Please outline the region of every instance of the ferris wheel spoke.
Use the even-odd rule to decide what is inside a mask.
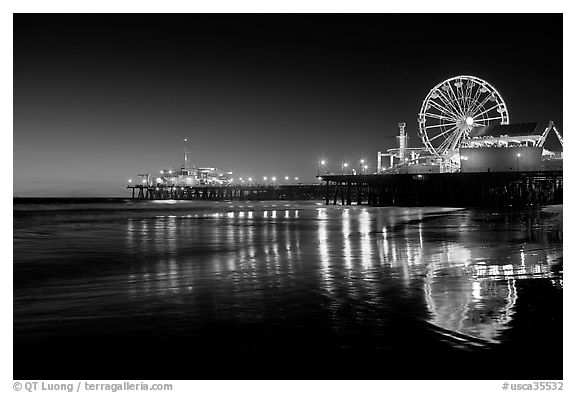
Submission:
[[[456,132],[452,134],[446,139],[441,143],[437,150],[438,150],[443,154],[448,148],[451,145],[452,141],[457,133],[458,132]]]
[[[460,90],[460,94],[459,97],[462,104],[462,109],[463,113],[466,113],[466,94],[463,87],[461,86],[459,90]],[[458,89],[457,90],[458,92]]]
[[[467,116],[470,116],[476,107],[480,104],[476,98],[477,97],[473,98],[470,101],[469,109],[467,113]]]
[[[449,108],[453,111],[453,115],[458,118],[463,116],[463,115],[453,103],[451,98],[447,97],[439,90],[437,90],[438,94],[438,96],[445,106]]]
[[[459,116],[446,107],[441,106],[441,105],[434,101],[430,100],[429,104],[439,111],[446,115],[446,119],[451,120],[456,120]]]
[[[451,84],[448,84],[449,88],[452,93],[454,98],[453,98],[456,104],[460,110],[460,114],[461,113],[463,117],[464,115],[464,111],[460,104],[460,102],[459,98],[452,88]]]
[[[463,99],[463,93],[462,84],[463,84],[462,80],[458,81],[459,82],[454,83],[455,89],[455,95],[458,102],[459,104],[461,100],[462,102],[462,107],[461,105],[462,111],[463,112],[464,112]]]
[[[446,94],[443,93],[439,91],[440,96],[441,96],[444,101],[445,105],[449,105],[459,117],[463,116],[463,115],[458,105],[455,104],[455,102],[456,98],[451,94],[450,93],[451,88],[449,86],[447,90],[445,90]]]
[[[445,151],[451,149],[453,149],[463,132],[462,130],[458,130],[452,134],[445,142],[446,142],[444,146],[443,147]]]
[[[483,126],[487,126],[489,124],[481,124],[481,121],[482,122],[494,120],[502,120],[502,118],[500,117],[491,117],[493,118],[479,119],[473,123],[476,124],[480,124]]]
[[[455,150],[458,145],[458,144],[464,135],[465,133],[465,129],[461,129],[458,133],[455,133],[455,137],[450,145],[449,149],[451,150]]]
[[[472,116],[476,115],[476,112],[482,108],[483,108],[485,104],[489,101],[492,96],[492,94],[489,94],[488,96],[484,98],[482,102],[474,107],[472,111],[470,112],[470,116]]]
[[[503,118],[499,116],[495,117],[488,118],[478,119],[479,122],[495,120],[500,120]]]
[[[471,104],[470,108],[473,108],[474,103],[478,103],[478,99],[479,99],[482,93],[482,86],[480,85],[477,86],[476,94],[475,94],[473,99],[472,100],[472,106]]]
[[[490,108],[483,111],[484,112],[476,113],[471,113],[471,115],[469,116],[474,117],[481,116],[487,113],[500,106],[500,104],[498,103]]]
[[[467,108],[466,104],[468,91],[468,84],[461,80],[460,82],[461,84],[459,89],[457,85],[457,91],[460,90],[460,96],[462,103],[463,112],[466,113]]]
[[[438,114],[425,112],[424,115],[437,119],[441,120],[456,121],[457,119],[453,117],[449,117],[440,115]]]
[[[458,123],[454,122],[451,122],[453,123],[447,123],[435,125],[429,126],[424,127],[427,129],[435,128],[444,127],[452,125],[456,125]]]
[[[452,131],[457,129],[457,126],[455,126],[451,128],[447,130],[446,130],[439,134],[429,139],[430,142]]]
[[[472,98],[474,91],[474,87],[476,87],[476,93],[478,93],[480,89],[479,89],[477,84],[472,82],[470,83],[471,85],[470,90],[468,95],[467,104],[468,102],[467,109],[468,113],[476,99],[474,98]],[[476,97],[476,96],[477,95],[473,96]]]

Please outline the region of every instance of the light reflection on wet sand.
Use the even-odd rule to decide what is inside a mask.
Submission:
[[[510,243],[507,238],[494,239],[489,233],[480,235],[479,230],[471,220],[486,213],[446,209],[375,209],[364,207],[339,208],[317,207],[308,210],[238,210],[189,216],[162,216],[151,219],[127,219],[126,246],[147,250],[149,243],[154,244],[156,255],[171,255],[158,261],[155,275],[150,279],[147,269],[132,274],[129,292],[132,297],[147,296],[183,295],[199,286],[197,281],[219,281],[233,293],[258,293],[258,289],[274,287],[300,286],[312,290],[319,290],[336,304],[344,304],[350,296],[369,303],[374,301],[370,294],[377,294],[384,282],[376,274],[384,265],[392,269],[384,280],[399,280],[406,288],[413,279],[422,284],[431,323],[448,330],[496,343],[513,316],[516,297],[515,280],[536,277],[553,277],[549,267],[562,261],[561,243]],[[207,246],[212,250],[199,258],[194,251]],[[485,244],[482,238],[491,240],[496,244]],[[437,232],[441,227],[445,230],[445,236]],[[230,252],[217,252],[221,246]]]
[[[49,312],[61,318],[85,315],[95,320],[99,319],[98,309],[105,316],[163,314],[172,315],[183,328],[213,320],[232,320],[244,323],[292,324],[295,320],[313,327],[315,317],[325,319],[336,336],[354,328],[353,319],[373,326],[376,335],[385,337],[393,315],[403,315],[474,340],[497,345],[515,317],[518,280],[549,279],[556,288],[562,289],[562,256],[561,229],[550,215],[535,213],[516,215],[443,208],[384,208],[326,206],[311,204],[285,206],[280,204],[222,205],[193,212],[175,211],[135,215],[125,213],[111,222],[105,220],[87,225],[70,240],[65,236],[46,241],[25,232],[15,233],[15,278],[39,261],[39,254],[29,253],[34,244],[51,251],[43,263],[56,266],[53,277],[21,286],[15,281],[15,332],[50,336],[50,329],[40,329],[37,324],[50,318]],[[99,263],[102,269],[67,280],[59,277],[56,259],[63,270],[78,263]],[[45,230],[66,235],[77,228],[65,221]],[[109,252],[107,259],[90,259],[101,252],[104,241]],[[72,247],[70,241],[82,242],[80,249]],[[94,314],[84,311],[89,304]],[[16,252],[27,248],[29,254]]]

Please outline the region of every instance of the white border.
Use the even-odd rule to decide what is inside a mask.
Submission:
[[[5,318],[2,322],[2,391],[12,391],[12,246],[12,213],[13,155],[12,46],[12,13],[97,12],[259,12],[327,12],[331,13],[388,12],[542,12],[564,12],[564,52],[563,56],[564,76],[564,108],[574,108],[575,78],[574,47],[576,43],[574,8],[574,1],[514,1],[490,0],[477,3],[457,1],[410,1],[406,0],[391,2],[357,0],[353,1],[331,0],[316,1],[308,0],[275,1],[271,0],[169,1],[121,1],[117,0],[85,1],[10,1],[3,3],[0,23],[2,47],[2,104],[0,108],[5,125],[2,134],[2,167],[10,170],[4,178],[10,183],[4,186],[2,205],[6,210],[2,227],[2,238],[6,256],[2,262],[2,311]],[[413,389],[418,391],[460,392],[464,389],[470,392],[501,391],[502,381],[172,381],[175,387],[174,391],[220,391],[293,393],[296,389],[317,390],[327,388],[334,392],[348,392],[355,390],[380,392]],[[571,333],[573,326],[572,308],[574,297],[571,275],[574,252],[573,242],[574,232],[571,225],[566,225],[564,233],[567,245],[564,249],[567,273],[565,278],[564,321],[564,359],[565,391],[572,380],[570,372],[573,367],[574,338]],[[574,129],[562,130],[567,147],[565,155],[565,179],[564,198],[571,201],[574,196],[573,163]],[[540,60],[544,68],[547,62],[560,61],[562,54],[542,53]],[[573,223],[574,210],[570,204],[565,211],[567,223]],[[433,354],[423,354],[423,359],[415,359],[420,365],[424,361],[435,361]],[[536,368],[539,362],[548,361],[545,359],[534,359]],[[543,25],[530,27],[536,29],[546,29]],[[570,125],[563,121],[565,129]]]

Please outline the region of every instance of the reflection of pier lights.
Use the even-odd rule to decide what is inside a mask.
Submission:
[[[518,297],[514,279],[508,279],[504,282],[484,279],[478,277],[473,280],[464,276],[451,276],[449,280],[445,277],[434,275],[434,269],[430,269],[424,280],[424,290],[426,302],[429,310],[432,315],[432,323],[444,329],[485,340],[489,342],[498,342],[500,333],[508,328],[508,324],[512,319],[515,304]]]

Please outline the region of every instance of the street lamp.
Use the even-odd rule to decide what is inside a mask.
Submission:
[[[275,182],[276,181],[276,177],[272,177],[272,182]]]
[[[299,178],[297,177],[294,178],[295,182],[298,182]]]
[[[342,164],[342,174],[346,173],[345,172],[345,168],[349,167],[348,166],[348,162],[347,164],[346,162]]]
[[[318,173],[317,177],[321,176],[320,175],[320,169],[324,167],[326,163],[326,161],[324,160],[322,160],[319,162]]]
[[[521,157],[521,153],[517,153],[517,171],[519,171],[519,157]]]
[[[364,165],[363,170],[364,168],[364,173],[366,173],[368,169],[368,165]]]

